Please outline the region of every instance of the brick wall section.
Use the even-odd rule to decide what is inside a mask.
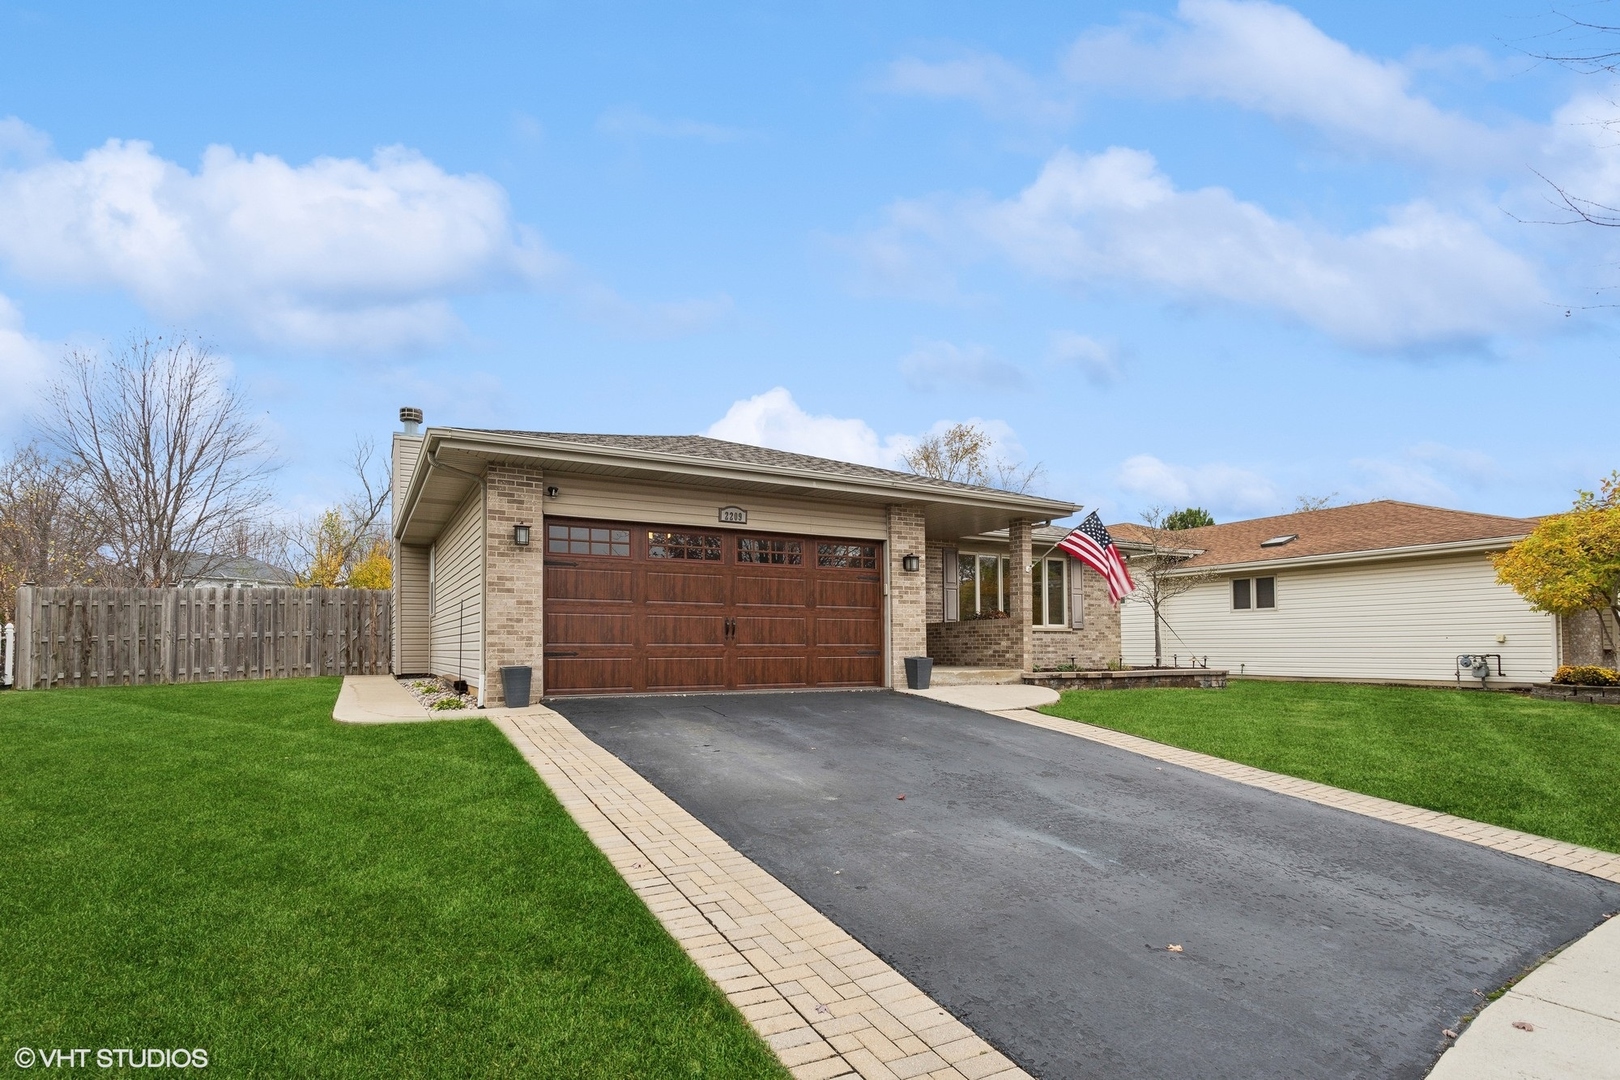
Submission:
[[[543,474],[537,469],[491,464],[486,474],[484,643],[486,706],[504,705],[499,669],[503,666],[528,664],[533,667],[532,697],[539,697],[543,689],[543,611],[542,604],[544,551],[542,509],[544,494]],[[513,525],[523,522],[531,526],[531,543],[525,548],[513,543]]]
[[[956,622],[939,622],[927,626],[927,653],[939,666],[1011,669],[1022,670],[1020,652],[1023,636],[1011,619],[987,619]]]
[[[926,597],[925,616],[928,623],[933,624],[943,621],[943,560],[941,555],[942,545],[932,544],[926,547],[924,570]]]
[[[1560,663],[1568,665],[1592,665],[1613,667],[1617,661],[1613,647],[1615,629],[1612,618],[1607,620],[1609,634],[1604,634],[1597,612],[1584,611],[1575,615],[1559,617],[1560,651]]]
[[[1069,560],[1069,574],[1080,574],[1084,620],[1083,628],[1064,631],[1037,630],[1034,634],[1034,661],[1038,668],[1050,669],[1070,663],[1070,658],[1075,656],[1080,670],[1099,670],[1122,657],[1120,611],[1109,602],[1106,581],[1097,573],[1075,560]]]
[[[890,504],[887,509],[890,640],[890,685],[903,687],[905,683],[904,657],[927,655],[926,618],[926,570],[930,557],[926,547],[924,509],[916,504]],[[907,554],[917,554],[923,561],[923,568],[916,572],[905,572],[900,561]]]
[[[1010,563],[1007,586],[1009,621],[1019,629],[1019,661],[1016,666],[1025,671],[1031,670],[1034,663],[1034,632],[1033,628],[1031,563],[1032,559],[1032,524],[1024,519],[1013,519],[1009,524],[1009,551]]]

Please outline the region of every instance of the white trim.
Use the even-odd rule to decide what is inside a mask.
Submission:
[[[1236,576],[1279,568],[1311,567],[1338,564],[1351,564],[1377,561],[1487,552],[1503,550],[1525,537],[1521,535],[1466,541],[1419,545],[1351,552],[1322,554],[1285,559],[1260,560],[1232,563],[1185,566],[1166,571],[1166,576],[1202,575],[1207,573],[1230,574]]]

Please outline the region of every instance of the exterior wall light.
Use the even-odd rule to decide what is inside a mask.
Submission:
[[[920,568],[920,558],[915,554],[908,554],[903,556],[901,561],[903,569],[907,572],[917,572]]]
[[[515,545],[521,547],[525,547],[529,545],[530,541],[530,526],[526,524],[515,524],[513,531],[513,540]]]

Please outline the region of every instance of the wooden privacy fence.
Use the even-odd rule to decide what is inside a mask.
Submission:
[[[391,654],[391,593],[380,590],[268,588],[23,588],[18,591],[16,614],[16,686],[20,689],[148,684],[388,673]]]

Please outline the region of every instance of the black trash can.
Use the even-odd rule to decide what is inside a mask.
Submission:
[[[505,706],[509,708],[526,708],[530,703],[532,668],[528,666],[503,666],[500,670]]]
[[[916,656],[904,658],[907,683],[908,689],[926,689],[930,688],[931,673],[933,662],[931,658],[924,656]]]

